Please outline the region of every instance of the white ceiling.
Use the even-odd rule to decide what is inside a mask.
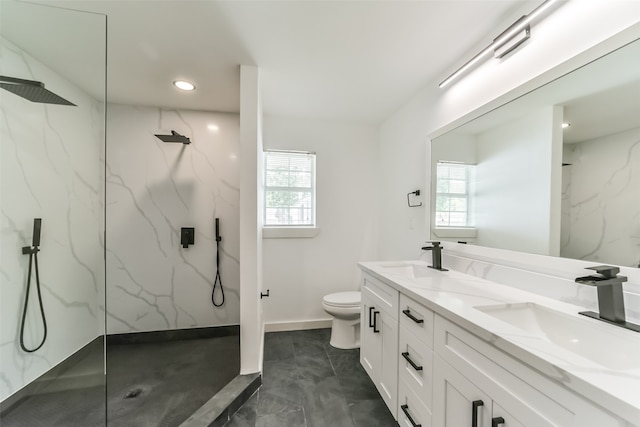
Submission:
[[[239,65],[257,65],[261,71],[264,112],[272,115],[377,123],[389,116],[425,84],[434,85],[487,44],[517,18],[535,8],[542,0],[456,0],[318,1],[110,0],[38,0],[46,4],[108,15],[108,101],[127,104],[231,112],[239,112]],[[75,32],[79,14],[67,12],[51,20],[40,10],[38,20],[19,13],[24,4],[13,8],[14,0],[0,0],[3,27],[2,34],[97,97],[102,89],[95,66],[78,64],[51,47],[64,46],[86,59],[100,54],[100,26],[95,24],[96,17],[89,18],[96,38]],[[194,81],[198,89],[192,93],[180,93],[170,84],[178,77]]]

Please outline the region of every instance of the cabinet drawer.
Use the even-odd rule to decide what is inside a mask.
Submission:
[[[402,326],[400,328],[398,360],[399,372],[399,378],[419,397],[422,404],[429,409],[432,407],[433,373],[433,351],[428,347],[412,333]]]
[[[422,427],[432,427],[432,416],[431,412],[422,402],[411,388],[400,378],[399,387],[397,417],[398,424],[402,427],[414,427],[418,425]]]
[[[376,309],[384,311],[394,319],[397,319],[398,314],[399,292],[390,286],[389,286],[367,274],[363,274],[362,279],[362,292],[368,295],[371,299]]]
[[[412,333],[425,344],[430,348],[433,348],[433,339],[434,313],[429,309],[411,299],[403,294],[400,294],[400,309],[399,313],[400,319],[400,325]]]
[[[506,369],[521,364],[458,326],[436,315],[434,342],[435,352],[470,381],[478,386],[494,400],[501,403],[516,420],[526,420],[526,426],[544,427],[576,425],[572,411],[548,396],[549,387],[557,387],[546,380],[544,389],[538,389],[531,385],[542,379],[540,375],[531,369],[525,369],[516,375]]]
[[[518,419],[522,425],[534,427],[551,426],[578,426],[582,427],[638,425],[635,420],[629,424],[603,408],[555,382],[455,324],[437,315],[435,315],[434,346],[436,360],[440,356],[469,380],[480,387],[499,405],[498,410],[508,411],[508,417]],[[434,378],[439,374],[438,368],[434,366]],[[437,412],[435,401],[433,410]],[[438,399],[437,390],[434,399]]]

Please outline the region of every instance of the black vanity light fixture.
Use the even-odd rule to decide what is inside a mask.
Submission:
[[[531,12],[519,19],[493,40],[493,42],[442,81],[439,85],[440,89],[444,87],[460,76],[484,58],[493,52],[494,58],[501,58],[509,54],[530,38],[530,23],[540,16],[559,0],[546,0]]]

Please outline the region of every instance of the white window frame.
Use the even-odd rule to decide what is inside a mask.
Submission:
[[[434,188],[435,199],[433,211],[433,225],[436,230],[441,229],[439,230],[474,229],[473,220],[473,192],[474,182],[473,184],[474,169],[475,165],[461,162],[441,161],[437,161],[434,176],[435,177]],[[464,198],[466,201],[466,221],[465,225],[439,225],[437,221],[438,211],[438,205],[437,201],[440,196],[450,198]],[[465,193],[442,193],[438,192],[438,183],[440,179],[438,175],[438,168],[442,165],[454,166],[457,165],[466,167],[465,176]],[[447,211],[450,213],[454,211]]]
[[[314,237],[318,232],[316,225],[316,152],[286,150],[264,150],[264,167],[263,180],[264,184],[263,199],[263,238],[285,238]],[[311,219],[308,223],[302,224],[267,224],[267,200],[269,191],[311,192]],[[311,187],[273,187],[267,186],[267,175],[269,171],[267,167],[269,153],[312,156],[310,176],[311,178]]]

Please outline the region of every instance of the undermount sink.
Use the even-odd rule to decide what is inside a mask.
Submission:
[[[411,263],[401,262],[394,263],[387,263],[379,265],[380,270],[385,273],[403,276],[414,279],[428,276],[433,273],[431,273],[429,268],[425,266]]]
[[[596,326],[589,320],[570,316],[534,303],[517,303],[487,306],[476,306],[475,309],[526,332],[603,366],[615,369],[634,369],[640,367],[640,344],[638,340],[626,339],[623,334],[616,334],[601,325]]]

